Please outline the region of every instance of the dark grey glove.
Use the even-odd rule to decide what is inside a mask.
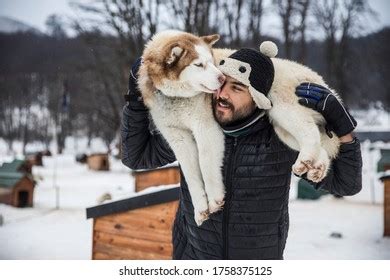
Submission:
[[[127,94],[124,95],[125,99],[130,107],[131,108],[135,110],[147,110],[147,109],[143,101],[141,93],[138,87],[138,83],[137,81],[138,77],[138,73],[140,66],[142,63],[142,59],[141,57],[136,60],[132,66],[129,77],[128,90]]]
[[[351,132],[356,128],[357,122],[350,114],[343,104],[333,95],[331,91],[324,87],[313,83],[301,83],[296,89],[296,95],[300,97],[299,102],[302,105],[317,111],[322,114],[325,119],[327,123],[327,130],[333,131],[336,135],[340,137],[345,135]]]

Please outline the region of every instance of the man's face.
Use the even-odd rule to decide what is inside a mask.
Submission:
[[[221,125],[228,125],[238,121],[245,118],[253,113],[256,107],[256,106],[249,92],[248,87],[241,83],[237,80],[231,77],[227,76],[226,81],[218,93],[213,99],[213,112],[215,120]]]

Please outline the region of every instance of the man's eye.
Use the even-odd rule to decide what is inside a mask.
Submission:
[[[233,86],[233,90],[237,91],[241,91],[243,90],[239,87]]]
[[[203,63],[199,63],[197,64],[193,64],[197,67],[203,67],[204,66]]]

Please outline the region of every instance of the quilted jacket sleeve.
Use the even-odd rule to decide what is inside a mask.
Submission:
[[[361,191],[362,185],[362,160],[359,140],[355,138],[355,142],[350,144],[341,144],[339,154],[337,158],[333,160],[332,164],[327,176],[321,182],[316,184],[315,187],[317,189],[322,189],[336,195],[343,196],[353,195]]]
[[[166,141],[158,131],[154,130],[150,130],[151,125],[149,119],[149,114],[147,110],[139,110],[133,109],[130,105],[126,105],[123,110],[121,133],[122,163],[132,169],[151,169],[163,166],[173,162],[176,160],[174,154]]]
[[[150,118],[148,109],[145,106],[143,102],[137,84],[136,76],[132,73],[138,72],[138,70],[140,59],[139,59],[138,63],[135,63],[131,71],[129,78],[129,92],[127,96],[127,105],[123,108],[121,128],[121,137],[122,163],[132,169],[153,169],[173,162],[176,160],[174,154],[166,141],[154,126]]]

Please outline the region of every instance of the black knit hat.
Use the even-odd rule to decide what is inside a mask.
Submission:
[[[277,48],[275,44],[269,41],[261,43],[260,52],[253,49],[244,48],[235,52],[227,58],[221,60],[218,67],[224,74],[237,80],[249,87],[249,91],[258,107],[262,109],[270,109],[272,105],[266,96],[267,96],[271,88],[274,78],[274,67],[271,59],[269,58],[277,55]]]

